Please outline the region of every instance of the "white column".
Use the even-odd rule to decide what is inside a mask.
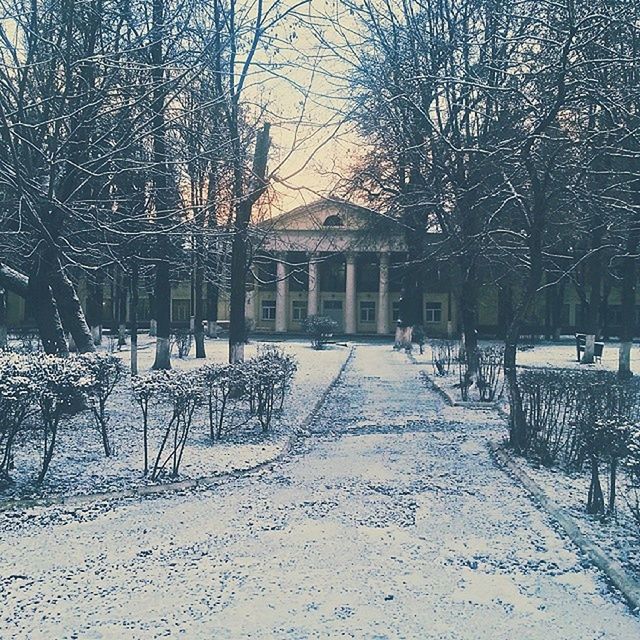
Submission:
[[[309,260],[308,267],[308,301],[307,316],[313,316],[318,314],[319,289],[318,274],[318,265],[316,256],[312,255]]]
[[[275,332],[286,332],[287,328],[287,307],[288,303],[286,273],[286,266],[282,258],[278,256],[277,261],[276,276],[277,280],[276,285],[276,305]]]
[[[355,334],[357,325],[356,322],[356,280],[355,257],[351,252],[346,255],[346,293],[345,316],[345,334]]]
[[[389,255],[386,251],[379,255],[379,291],[377,321],[377,334],[385,334],[389,333]]]

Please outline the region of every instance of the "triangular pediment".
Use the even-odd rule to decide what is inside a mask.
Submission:
[[[372,223],[378,222],[383,218],[380,214],[370,209],[344,201],[335,199],[322,199],[296,208],[275,218],[265,221],[262,226],[268,226],[275,231],[305,231],[324,230],[329,231],[360,230],[371,227]]]

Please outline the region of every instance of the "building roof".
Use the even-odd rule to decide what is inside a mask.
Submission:
[[[277,217],[262,222],[258,227],[264,234],[265,249],[281,251],[361,251],[404,251],[404,240],[401,223],[369,208],[336,198],[325,198],[298,207]]]

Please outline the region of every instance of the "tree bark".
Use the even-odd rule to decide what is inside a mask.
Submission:
[[[0,287],[0,350],[6,349],[8,345],[8,341],[7,336],[8,336],[7,319],[7,297],[6,292],[4,288]]]
[[[203,298],[204,276],[203,250],[201,237],[196,244],[195,268],[194,283],[194,336],[196,351],[195,358],[206,358],[204,328],[203,324],[204,318],[204,302]]]
[[[95,347],[90,329],[87,324],[82,307],[74,286],[62,268],[60,261],[56,258],[53,263],[49,278],[52,293],[56,302],[63,326],[71,335],[79,353],[89,353],[95,351]]]
[[[219,292],[218,286],[210,282],[207,282],[206,289],[207,304],[206,305],[207,327],[208,336],[213,338],[217,337],[218,304]]]
[[[246,337],[246,324],[245,307],[246,283],[248,264],[248,230],[253,206],[266,189],[266,170],[270,140],[269,134],[270,125],[265,123],[257,138],[253,166],[254,183],[247,194],[243,198],[239,198],[234,221],[234,232],[232,244],[231,274],[229,344],[229,361],[233,363],[244,360],[244,349]],[[236,194],[241,194],[242,188],[241,168],[236,165],[235,188]],[[235,161],[240,161],[239,154]]]
[[[89,325],[93,341],[96,346],[100,345],[102,341],[103,309],[104,296],[103,295],[103,279],[101,271],[94,274],[90,274],[87,281],[88,294],[87,299],[87,321]]]
[[[169,264],[167,260],[159,260],[156,265],[155,287],[154,296],[157,315],[157,327],[156,350],[155,360],[153,365],[153,369],[171,369],[170,354],[170,313],[171,291],[169,276]]]
[[[627,244],[627,254],[622,257],[621,310],[621,325],[618,370],[618,376],[622,379],[628,379],[633,375],[631,369],[631,353],[635,329],[635,309],[637,278],[637,260],[636,255],[639,241],[638,231],[632,229],[629,233]]]
[[[42,264],[39,259],[29,280],[29,294],[27,302],[30,306],[38,328],[43,348],[45,353],[63,356],[69,356],[69,350],[55,300],[52,294],[47,273],[43,272]]]
[[[130,366],[132,375],[138,375],[138,323],[139,289],[139,264],[135,257],[131,263],[130,294],[131,303],[130,306],[130,330],[131,334],[130,341]]]

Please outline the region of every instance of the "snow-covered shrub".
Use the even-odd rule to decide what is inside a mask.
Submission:
[[[165,384],[161,386],[160,393],[165,394],[172,408],[171,418],[167,424],[161,444],[157,454],[152,472],[152,478],[157,479],[164,471],[169,463],[171,464],[171,477],[177,477],[182,457],[193,419],[195,411],[202,401],[202,389],[200,380],[197,372],[184,372],[172,370],[165,372]],[[163,460],[169,440],[170,442],[168,456]]]
[[[486,402],[493,402],[502,390],[503,382],[502,368],[504,357],[504,347],[500,346],[490,346],[478,350],[478,374],[476,380],[476,384],[479,394],[480,400]]]
[[[232,402],[237,406],[245,397],[247,388],[244,362],[237,363],[224,365],[210,364],[200,368],[199,370],[204,386],[208,410],[209,431],[212,442],[222,437],[224,431],[229,429],[228,421],[229,407]]]
[[[94,421],[101,435],[105,456],[110,456],[112,452],[108,434],[108,427],[109,417],[106,410],[106,403],[117,385],[125,374],[126,368],[119,357],[110,354],[106,355],[93,353],[80,356],[79,358],[86,370],[86,374],[91,377],[91,382],[87,389],[87,396]]]
[[[147,475],[149,468],[149,410],[151,403],[160,403],[168,399],[165,390],[167,382],[167,372],[164,370],[159,370],[143,376],[134,376],[132,379],[132,392],[134,399],[141,409],[143,420],[143,449],[144,475]]]
[[[294,358],[284,353],[282,349],[269,345],[260,347],[257,357],[247,362],[247,377],[250,387],[250,400],[252,411],[257,417],[264,433],[270,428],[274,412],[283,408],[285,396],[291,385],[297,366]]]
[[[457,360],[458,378],[458,384],[456,385],[459,390],[462,401],[467,401],[469,398],[469,391],[475,381],[469,366],[470,364],[469,359],[465,350],[460,349]]]
[[[260,345],[258,349],[258,358],[263,358],[268,360],[275,369],[279,370],[279,377],[276,386],[276,391],[279,398],[279,403],[278,410],[282,411],[286,395],[290,390],[297,368],[297,362],[294,356],[288,354],[280,347],[273,345]]]
[[[173,370],[159,370],[144,376],[135,377],[132,381],[132,389],[135,400],[141,408],[143,416],[143,437],[145,473],[148,473],[148,445],[149,409],[153,406],[170,406],[171,416],[168,421],[164,420],[164,426],[162,438],[151,472],[152,479],[158,479],[170,464],[172,478],[177,476],[195,412],[202,400],[202,382],[199,372],[185,372]]]
[[[0,487],[10,481],[9,473],[13,464],[13,446],[28,417],[34,409],[37,396],[38,389],[34,372],[34,357],[9,352],[0,354]]]
[[[178,356],[181,359],[187,358],[191,350],[192,344],[192,334],[187,330],[177,330],[172,336],[171,344],[177,346]]]
[[[447,375],[450,371],[453,363],[456,359],[457,341],[444,339],[440,340],[431,340],[432,363],[435,374],[441,376]]]
[[[627,446],[626,466],[629,474],[627,501],[630,510],[640,530],[640,424],[636,423],[631,430]]]
[[[73,357],[69,358],[63,358],[51,355],[41,355],[34,362],[33,374],[37,385],[37,397],[43,437],[43,447],[42,466],[37,480],[40,484],[45,477],[54,454],[59,425],[64,415],[74,412],[81,406],[86,393],[90,390],[93,380],[82,359]]]
[[[518,382],[527,429],[527,451],[546,465],[562,462],[569,467],[580,469],[589,459],[590,440],[593,436],[593,426],[597,421],[611,419],[619,420],[621,416],[632,422],[636,420],[638,412],[638,391],[628,383],[621,383],[613,372],[591,372],[554,369],[524,370],[518,377]]]
[[[312,347],[317,350],[321,350],[329,341],[337,329],[337,322],[330,318],[325,316],[312,315],[307,317],[303,325],[305,331],[310,338]]]
[[[613,416],[605,418],[598,419],[586,427],[583,435],[585,452],[590,463],[591,476],[587,504],[587,511],[592,514],[604,514],[605,507],[604,498],[599,477],[599,467],[601,462],[605,461],[609,463],[610,475],[608,508],[611,513],[615,510],[616,486],[616,477],[618,462],[627,455],[630,437],[633,426],[627,419],[621,416]]]
[[[529,445],[525,448],[547,466],[555,464],[566,449],[572,434],[576,408],[576,374],[552,369],[524,370],[519,376],[519,384],[526,427],[525,442]]]

